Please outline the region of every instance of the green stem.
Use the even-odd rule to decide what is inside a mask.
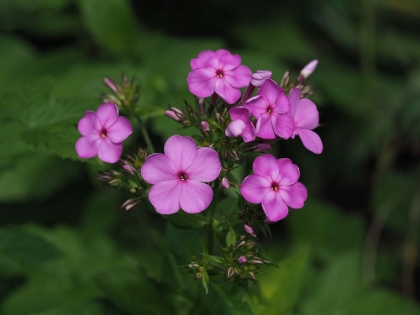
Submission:
[[[145,122],[134,112],[130,113],[135,117],[138,122],[140,127],[140,131],[146,143],[148,151],[152,154],[155,153],[155,150],[149,135],[146,128],[145,127]]]
[[[213,201],[209,210],[208,219],[209,223],[208,234],[207,239],[208,237],[208,247],[207,249],[211,255],[214,244],[214,231],[212,226],[212,222],[214,218],[214,214],[216,213],[219,196],[220,185],[217,182],[214,191],[214,196]]]

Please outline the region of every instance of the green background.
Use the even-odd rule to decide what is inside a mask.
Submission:
[[[420,294],[419,244],[420,198],[420,2],[416,0],[356,1],[329,0],[309,1],[214,1],[36,0],[0,0],[0,313],[7,315],[34,314],[308,314],[420,314],[417,304]],[[319,106],[321,127],[316,130],[324,142],[324,153],[315,155],[305,149],[298,139],[284,142],[276,155],[291,158],[301,169],[301,179],[310,193],[305,207],[279,223],[271,225],[273,237],[264,241],[265,254],[277,263],[280,268],[264,268],[259,275],[260,284],[252,287],[252,296],[226,282],[212,282],[207,296],[200,284],[178,267],[187,264],[200,247],[194,231],[177,229],[144,205],[128,213],[116,210],[128,195],[103,186],[96,178],[96,171],[108,167],[96,159],[79,161],[73,148],[78,136],[76,124],[86,110],[96,110],[100,103],[99,93],[107,91],[102,78],[118,79],[123,71],[129,76],[136,75],[141,83],[140,107],[147,127],[158,151],[169,136],[179,132],[178,126],[163,115],[168,103],[181,108],[184,100],[193,101],[186,83],[190,60],[203,50],[224,48],[241,55],[243,63],[253,70],[266,69],[273,71],[273,79],[279,81],[286,70],[293,69],[295,75],[309,60],[318,59],[320,64],[309,80],[318,92],[312,99]],[[140,134],[134,134],[124,146],[128,153],[145,144]]]

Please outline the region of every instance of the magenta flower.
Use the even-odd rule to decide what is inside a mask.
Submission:
[[[300,99],[301,92],[299,88],[294,88],[289,92],[290,104],[291,106],[288,115],[293,119],[294,123],[294,130],[292,138],[294,138],[298,134],[303,144],[306,148],[314,153],[319,154],[323,151],[323,144],[319,136],[315,132],[311,131],[318,126],[319,122],[319,114],[316,106],[311,100],[304,98]]]
[[[239,88],[245,87],[250,83],[252,75],[251,71],[247,66],[241,65],[241,57],[238,55],[232,55],[228,50],[220,49],[215,52],[210,50],[202,51],[197,58],[192,59],[190,63],[192,70],[189,74],[187,80],[190,92],[200,98],[208,97],[216,93],[228,104],[233,104],[240,98],[241,94]]]
[[[278,86],[273,80],[267,79],[264,83],[256,96],[250,99],[245,103],[245,107],[249,109],[253,116],[257,119],[256,130],[256,135],[263,139],[273,139],[277,136],[286,139],[290,138],[293,134],[293,122],[290,116],[286,115],[290,107],[289,100],[285,94],[283,89]]]
[[[268,70],[257,70],[257,72],[252,74],[252,78],[251,83],[254,87],[260,87],[264,84],[266,80],[271,78],[272,74],[272,72]]]
[[[164,147],[165,154],[151,154],[141,168],[141,175],[145,181],[153,185],[150,190],[149,195],[149,199],[151,203],[160,214],[172,214],[181,209],[188,213],[197,213],[206,209],[209,205],[213,197],[213,192],[209,185],[202,182],[212,182],[219,176],[221,169],[221,163],[216,151],[207,147],[197,148],[193,139],[184,136],[174,135],[167,140]]]
[[[267,154],[255,158],[253,165],[253,169],[254,173],[246,177],[243,182],[240,189],[241,194],[248,202],[256,204],[261,203],[268,221],[275,222],[280,220],[286,217],[288,213],[288,206],[295,209],[302,208],[307,197],[307,191],[304,185],[297,181],[300,175],[298,167],[289,160],[291,159],[283,158],[277,160],[273,155]]]
[[[248,109],[244,107],[235,107],[230,109],[229,113],[233,121],[230,123],[225,131],[225,135],[230,138],[241,136],[245,142],[249,142],[255,140],[255,130],[254,126],[250,120],[250,113]]]
[[[87,111],[82,119],[78,122],[78,129],[83,137],[79,138],[76,143],[76,152],[80,158],[91,158],[97,155],[103,161],[109,163],[116,163],[119,159],[122,153],[122,143],[133,131],[132,127],[128,119],[124,117],[119,117],[118,107],[115,104],[109,103],[101,104],[96,113],[92,111]]]

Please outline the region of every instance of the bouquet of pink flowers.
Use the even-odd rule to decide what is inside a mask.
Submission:
[[[90,158],[98,156],[100,160],[109,163],[119,163],[121,169],[102,171],[99,178],[111,185],[128,191],[134,195],[121,206],[127,211],[149,202],[160,215],[171,216],[181,210],[191,216],[199,216],[203,224],[193,227],[205,231],[202,241],[203,251],[185,262],[186,269],[194,273],[195,279],[201,279],[207,292],[210,275],[243,285],[249,281],[257,282],[257,274],[261,266],[272,263],[259,255],[260,235],[269,234],[269,224],[287,218],[290,208],[299,209],[303,207],[308,195],[307,188],[299,181],[300,173],[298,166],[286,157],[279,157],[268,153],[273,147],[298,136],[309,151],[319,155],[324,148],[320,138],[313,130],[319,125],[319,115],[316,105],[307,98],[313,94],[312,86],[306,85],[307,79],[318,65],[315,59],[301,70],[296,79],[292,81],[288,70],[283,76],[279,84],[273,80],[271,71],[262,70],[252,73],[251,69],[241,63],[241,57],[223,49],[215,51],[206,50],[190,61],[191,71],[186,79],[189,89],[194,96],[195,105],[185,102],[185,110],[171,106],[166,112],[167,116],[185,128],[195,128],[199,132],[191,137],[174,135],[165,141],[163,153],[157,153],[145,128],[141,125],[141,132],[148,146],[122,160],[123,142],[134,131],[128,118],[142,119],[136,115],[139,87],[134,80],[128,80],[124,75],[122,85],[105,78],[105,83],[114,93],[103,96],[104,103],[94,112],[89,110],[77,125],[82,137],[76,142],[76,150],[79,158]],[[230,189],[237,198],[237,205],[233,210],[221,207],[221,201]],[[252,173],[240,179],[235,171],[241,165],[247,166],[252,157]],[[128,117],[119,116],[120,112]]]

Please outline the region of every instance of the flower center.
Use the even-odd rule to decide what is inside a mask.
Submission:
[[[223,78],[224,74],[223,70],[219,70],[221,69],[217,70],[216,71],[216,76],[219,78]]]
[[[270,104],[267,108],[267,114],[270,115],[273,109],[273,108]]]
[[[107,134],[107,131],[104,129],[102,129],[100,133],[102,139],[106,138]]]
[[[179,173],[179,177],[181,181],[185,181],[188,177],[187,176],[184,172],[180,172],[182,173]]]
[[[276,192],[279,191],[279,184],[275,182],[274,181],[271,185],[271,189]]]

